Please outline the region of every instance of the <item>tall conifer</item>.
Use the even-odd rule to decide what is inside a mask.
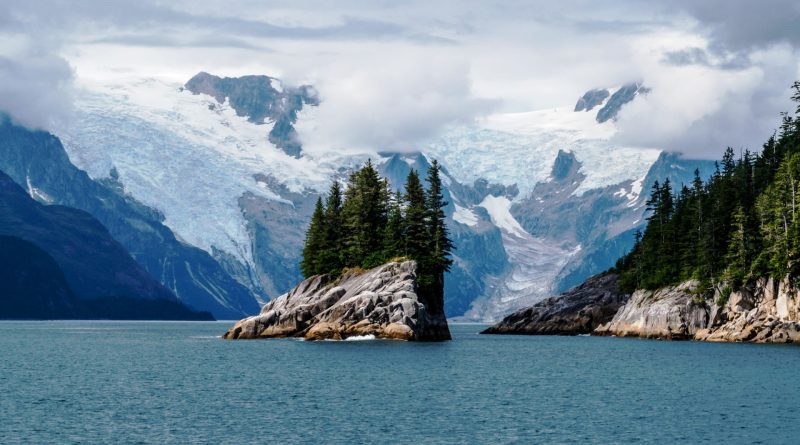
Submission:
[[[302,253],[302,258],[300,266],[304,276],[308,277],[325,272],[321,257],[325,242],[325,235],[324,231],[325,223],[324,218],[325,210],[321,198],[318,198],[315,207],[309,227],[306,233],[306,241]]]

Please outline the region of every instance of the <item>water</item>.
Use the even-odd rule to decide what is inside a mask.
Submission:
[[[652,341],[615,338],[480,336],[476,325],[452,325],[455,341],[433,345],[382,341],[318,342],[280,340],[227,342],[217,338],[230,323],[116,322],[0,322],[0,443],[32,443],[414,443],[641,443],[797,443],[800,432],[798,418],[800,354],[799,347]]]

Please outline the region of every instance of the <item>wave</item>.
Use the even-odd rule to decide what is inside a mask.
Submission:
[[[364,335],[354,336],[348,337],[340,341],[367,341],[376,340],[376,339],[375,335],[371,334],[367,334],[369,335]]]

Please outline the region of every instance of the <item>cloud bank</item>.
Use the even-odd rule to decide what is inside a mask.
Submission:
[[[70,119],[72,111],[72,93],[73,71],[68,62],[57,53],[59,44],[48,35],[29,32],[30,24],[15,15],[9,4],[0,5],[0,46],[0,112],[9,115],[15,122],[32,128],[43,129],[50,129],[56,124]]]
[[[679,151],[691,157],[716,158],[726,146],[757,149],[778,124],[780,112],[791,110],[788,87],[799,76],[800,4],[791,0],[769,2],[668,0],[653,2],[572,0],[567,2],[504,0],[465,4],[459,0],[414,0],[403,2],[297,0],[227,1],[224,8],[212,0],[141,1],[93,0],[78,2],[42,0],[34,2],[5,2],[0,8],[0,108],[24,123],[45,128],[68,115],[72,82],[102,81],[121,76],[149,76],[183,82],[202,69],[220,75],[269,74],[295,84],[314,83],[324,100],[316,115],[317,134],[302,134],[309,146],[328,144],[348,149],[409,150],[453,123],[468,123],[490,112],[513,112],[572,105],[584,91],[642,79],[653,91],[623,108],[619,118],[618,144]]]

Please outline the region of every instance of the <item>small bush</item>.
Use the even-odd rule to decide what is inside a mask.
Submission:
[[[732,287],[728,285],[726,285],[722,290],[716,302],[717,305],[721,307],[725,305],[733,291]]]

